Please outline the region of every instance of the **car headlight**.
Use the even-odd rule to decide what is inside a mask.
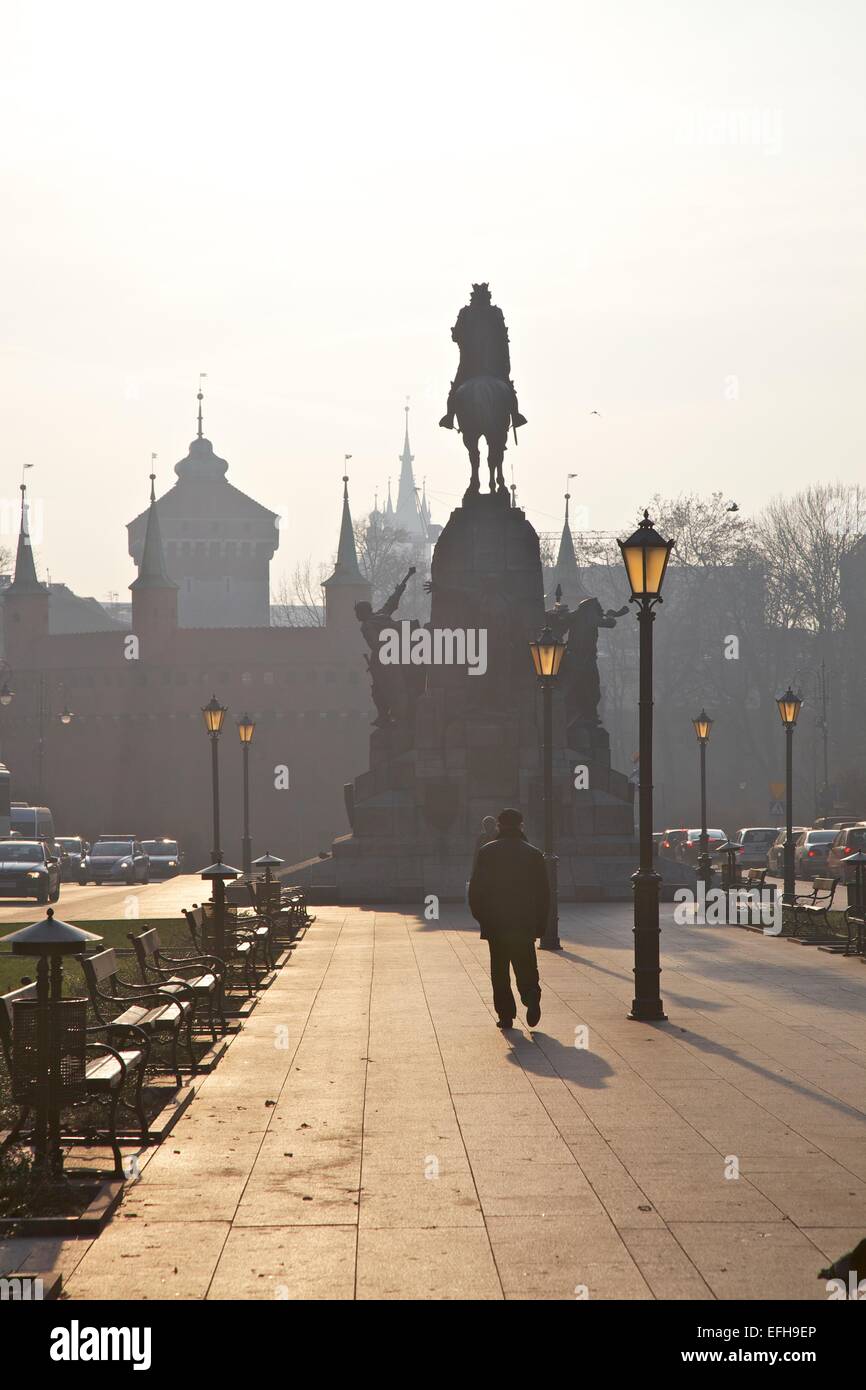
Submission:
[[[27,877],[32,879],[36,879],[42,876],[43,871],[39,870],[29,871],[28,870]]]
[[[176,867],[177,865],[175,860],[170,860],[168,864],[168,867]]]
[[[127,868],[131,867],[131,860],[126,859],[119,862],[117,866],[119,868]]]

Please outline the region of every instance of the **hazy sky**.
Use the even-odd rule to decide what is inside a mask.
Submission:
[[[488,279],[510,326],[514,372],[529,425],[506,457],[531,520],[542,531],[559,525],[566,472],[579,472],[573,492],[592,528],[621,529],[654,491],[722,489],[748,512],[779,490],[821,477],[863,481],[866,121],[863,5],[856,0],[630,0],[603,4],[458,0],[349,3],[48,3],[0,0],[0,414],[4,543],[23,463],[30,463],[40,571],[102,599],[134,578],[123,526],[145,504],[153,450],[162,492],[193,435],[198,371],[207,371],[206,428],[236,485],[287,517],[273,577],[306,555],[325,561],[335,550],[343,454],[351,452],[351,496],[359,512],[398,470],[404,397],[410,394],[417,477],[427,476],[435,520],[444,521],[465,487],[468,466],[459,438],[436,428],[457,356],[448,332],[473,280]]]

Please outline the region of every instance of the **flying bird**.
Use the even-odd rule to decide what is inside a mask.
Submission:
[[[589,411],[590,415],[595,415],[600,417],[600,412],[597,410],[591,410],[593,411]]]

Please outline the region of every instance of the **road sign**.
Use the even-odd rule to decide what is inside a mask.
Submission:
[[[769,808],[769,815],[771,819],[779,819],[784,818],[785,810],[783,802],[779,801],[771,801]]]

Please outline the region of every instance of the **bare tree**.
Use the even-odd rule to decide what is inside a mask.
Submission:
[[[767,576],[768,619],[771,624],[781,628],[802,627],[823,637],[843,626],[844,617],[841,601],[841,562],[866,531],[866,491],[859,486],[837,483],[816,483],[790,497],[776,497],[758,518],[756,538]]]
[[[353,527],[360,571],[372,586],[374,604],[384,600],[403,576],[407,566],[407,549],[411,544],[411,539],[406,531],[386,525],[374,516],[371,520],[358,520]]]
[[[755,548],[748,526],[739,510],[730,510],[723,493],[718,491],[707,497],[691,494],[681,494],[673,498],[664,498],[657,493],[649,502],[650,517],[662,534],[676,541],[670,564],[697,568],[715,568],[753,560]]]
[[[272,607],[274,625],[292,627],[317,627],[325,625],[325,613],[322,586],[328,572],[325,566],[320,564],[315,570],[311,560],[308,558],[296,566],[290,578],[284,574],[279,580],[274,596],[276,600]]]

